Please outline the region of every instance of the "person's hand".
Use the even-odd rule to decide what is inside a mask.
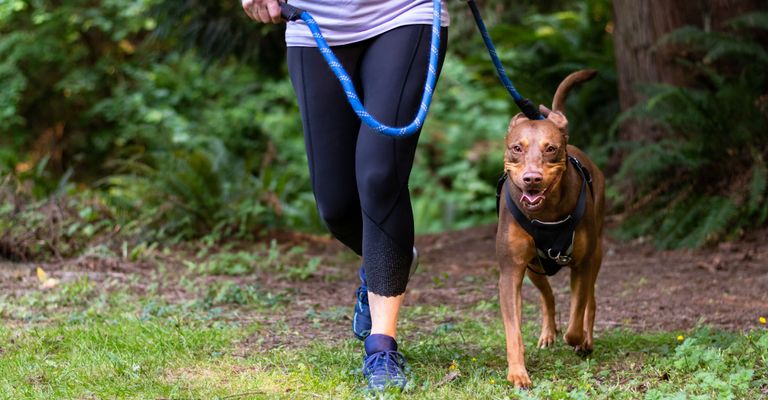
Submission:
[[[279,23],[282,21],[280,11],[280,7],[277,0],[241,0],[242,6],[246,14],[253,20],[264,23]]]

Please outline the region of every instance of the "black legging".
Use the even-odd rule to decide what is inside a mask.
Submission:
[[[369,291],[382,296],[394,296],[404,293],[407,285],[414,241],[413,216],[408,189],[408,182],[419,134],[400,139],[382,136],[361,122],[348,103],[342,87],[316,48],[290,47],[288,51],[288,67],[301,112],[312,185],[320,216],[335,237],[362,257]],[[356,89],[366,108],[376,119],[387,125],[402,126],[411,122],[418,110],[426,78],[431,38],[431,25],[410,25],[397,28],[365,41],[334,47],[334,52],[354,81]],[[441,29],[440,68],[444,58],[447,39],[447,28]]]

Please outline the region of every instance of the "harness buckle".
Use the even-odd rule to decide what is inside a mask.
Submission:
[[[551,259],[555,261],[559,266],[564,266],[568,264],[572,261],[572,257],[568,255],[565,255],[560,252],[559,252],[555,255],[552,254],[552,249],[548,249],[547,252],[547,256]]]

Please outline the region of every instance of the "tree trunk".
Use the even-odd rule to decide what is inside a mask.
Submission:
[[[615,25],[614,32],[614,45],[618,78],[620,105],[622,112],[642,100],[635,90],[638,84],[651,83],[666,83],[684,87],[693,83],[691,74],[675,61],[676,53],[673,48],[654,48],[655,45],[662,36],[678,28],[688,25],[697,26],[705,30],[720,29],[727,20],[746,12],[767,7],[768,0],[638,0],[613,0]],[[656,140],[660,134],[659,130],[647,123],[640,121],[629,121],[621,127],[620,137],[625,140],[634,141],[644,139]]]

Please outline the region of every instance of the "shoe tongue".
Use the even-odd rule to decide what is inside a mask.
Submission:
[[[397,351],[397,343],[394,338],[390,336],[382,334],[370,334],[365,340],[364,344],[366,355],[371,355],[378,352],[387,351]]]

